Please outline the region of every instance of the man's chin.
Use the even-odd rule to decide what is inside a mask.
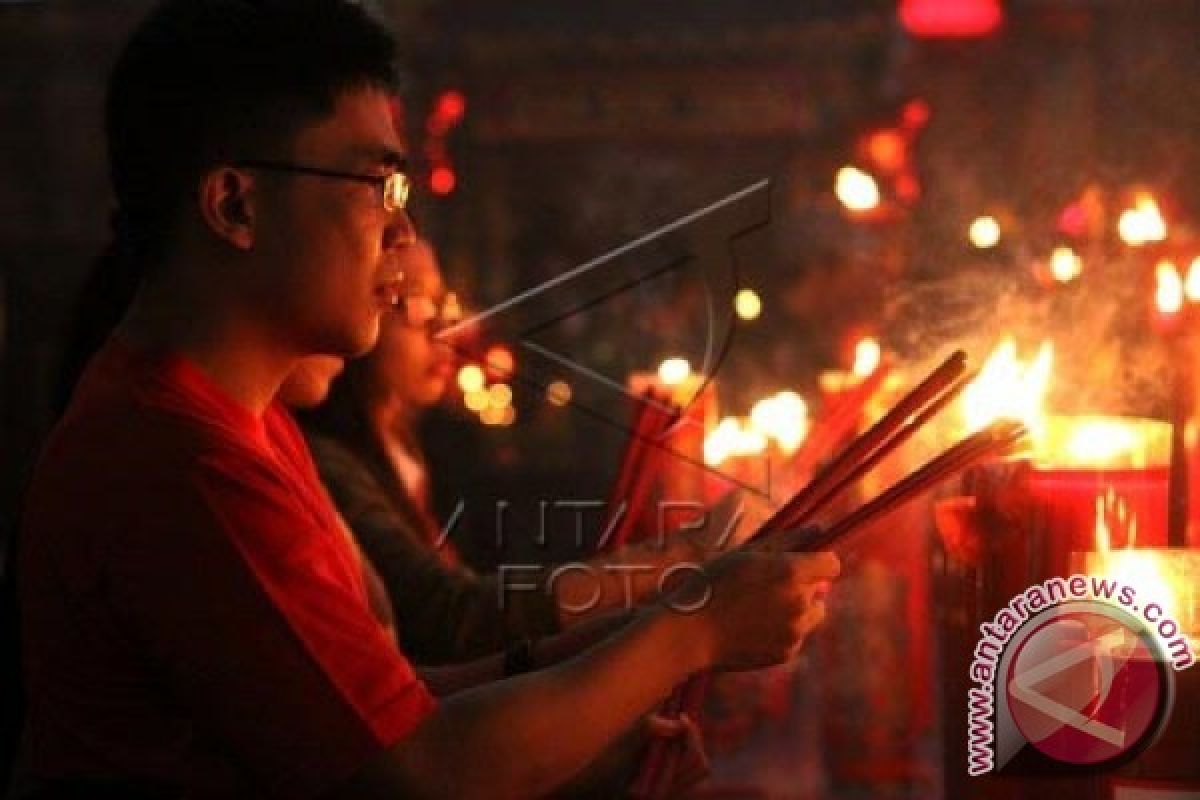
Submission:
[[[380,329],[380,316],[376,315],[372,323],[369,327],[356,332],[355,336],[347,338],[338,354],[346,358],[356,358],[364,356],[373,349],[378,340]]]

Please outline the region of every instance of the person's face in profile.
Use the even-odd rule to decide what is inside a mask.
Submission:
[[[263,266],[258,291],[264,294],[274,324],[287,332],[290,342],[302,352],[354,356],[366,352],[377,340],[381,315],[392,307],[399,295],[400,255],[414,244],[415,234],[407,212],[386,201],[380,184],[294,172],[261,170],[256,179],[262,187],[263,211],[257,223],[254,248]],[[381,90],[366,88],[343,92],[332,115],[300,131],[288,152],[278,157],[285,163],[334,172],[382,178],[403,167],[401,146],[392,122],[391,97]]]
[[[427,243],[419,242],[404,252],[401,263],[405,276],[402,298],[396,309],[384,315],[378,344],[369,356],[369,372],[374,396],[386,397],[412,411],[420,411],[437,403],[445,392],[454,369],[450,347],[435,337],[439,327],[447,322],[446,312],[452,313],[456,300],[447,292],[435,255]]]

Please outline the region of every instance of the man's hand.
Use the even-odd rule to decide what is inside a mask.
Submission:
[[[799,555],[739,551],[722,556],[705,567],[705,576],[696,578],[666,598],[667,605],[677,608],[695,606],[707,594],[707,600],[697,613],[701,618],[701,629],[709,633],[710,661],[716,668],[734,670],[759,668],[785,662],[795,655],[807,634],[824,620],[825,608],[823,598],[827,582],[839,574],[841,564],[833,552]]]

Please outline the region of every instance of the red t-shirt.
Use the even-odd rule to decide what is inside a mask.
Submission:
[[[19,568],[32,773],[41,778],[137,780],[181,788],[187,796],[317,795],[349,777],[388,746],[411,733],[434,707],[433,698],[368,607],[360,563],[321,487],[302,437],[286,412],[273,406],[259,419],[225,395],[193,364],[179,357],[150,355],[113,338],[94,359],[38,463],[25,510]]]

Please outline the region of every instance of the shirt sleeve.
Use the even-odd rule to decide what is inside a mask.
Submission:
[[[203,734],[223,749],[270,795],[292,797],[314,797],[345,781],[390,745],[409,735],[435,707],[430,693],[367,607],[345,540],[322,524],[294,487],[254,460],[211,459],[199,462],[168,518],[138,524],[113,545],[123,552],[108,559],[116,615],[121,616],[166,683],[165,687]]]
[[[423,664],[436,665],[472,659],[499,651],[522,638],[552,635],[560,628],[553,599],[542,586],[525,585],[520,591],[504,591],[497,576],[481,576],[467,569],[449,567],[427,545],[361,461],[341,445],[322,437],[310,437],[310,445],[321,477],[359,545],[384,582],[392,604],[400,645]]]

